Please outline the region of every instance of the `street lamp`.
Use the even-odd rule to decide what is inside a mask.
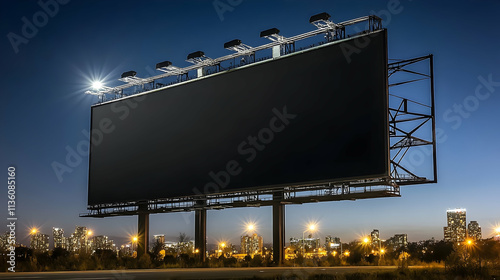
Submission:
[[[136,235],[132,237],[132,249],[134,253],[135,249],[135,245],[133,244],[137,244],[138,240],[138,236]]]
[[[224,254],[224,248],[226,247],[226,243],[224,242],[220,242],[219,244],[219,248],[218,250],[220,254],[221,252],[221,255]]]
[[[302,246],[303,255],[305,258],[305,234],[308,230],[309,231],[312,233],[315,231],[316,227],[316,225],[314,224],[309,224],[307,228],[303,233]]]
[[[467,239],[465,243],[466,257],[466,262],[468,262],[469,254],[469,250],[472,245],[473,247],[473,240],[469,238],[470,239]]]
[[[90,230],[88,230],[87,233],[87,241],[86,248],[85,248],[87,252],[90,246],[91,248],[90,243],[90,237],[92,236],[93,232]]]
[[[250,224],[247,226],[247,230],[251,232],[255,229],[255,228],[254,224]]]
[[[367,252],[368,244],[370,240],[368,237],[365,237],[363,240],[364,245],[365,243],[365,255],[369,254]]]

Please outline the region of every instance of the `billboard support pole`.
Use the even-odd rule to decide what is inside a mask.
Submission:
[[[285,236],[285,206],[282,202],[284,197],[283,191],[273,193],[273,260],[275,264],[282,265],[284,258]]]
[[[204,263],[206,260],[206,208],[200,208],[195,210],[195,252],[196,256],[200,262]],[[206,201],[202,201],[203,205],[206,205]]]
[[[139,204],[138,211],[138,225],[137,256],[138,260],[143,255],[147,254],[149,246],[149,221],[148,204],[146,203],[144,204]]]

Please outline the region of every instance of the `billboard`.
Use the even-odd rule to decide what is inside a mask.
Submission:
[[[138,95],[95,105],[91,109],[91,144],[89,166],[88,205],[181,197],[212,193],[219,193],[347,180],[388,176],[389,170],[387,87],[387,44],[386,31],[382,30],[362,37],[324,45],[274,59],[256,63]]]

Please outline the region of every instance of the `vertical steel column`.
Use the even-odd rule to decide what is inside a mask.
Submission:
[[[206,209],[201,208],[195,210],[195,252],[196,256],[200,262],[206,262]]]
[[[436,148],[437,144],[436,139],[436,134],[435,113],[435,102],[434,81],[433,60],[433,54],[429,55],[430,61],[430,72],[431,102],[431,106],[432,128],[432,132],[433,154],[433,177],[434,175],[433,182],[437,184],[437,159]]]
[[[283,191],[273,193],[273,262],[279,265],[283,264],[284,257],[285,237],[285,206],[282,202],[284,197],[283,195]]]
[[[149,221],[148,204],[140,204],[138,208],[138,234],[137,239],[138,237],[137,244],[137,258],[139,258],[147,253],[149,248]]]

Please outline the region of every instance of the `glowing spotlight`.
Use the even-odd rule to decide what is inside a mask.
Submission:
[[[369,242],[369,238],[365,237],[363,240],[364,243],[368,243]]]
[[[255,220],[246,220],[248,221],[243,221],[241,225],[242,227],[243,234],[251,235],[257,233],[259,225],[258,224]]]
[[[137,242],[138,241],[138,237],[137,236],[133,236],[132,240],[133,242]]]
[[[87,230],[87,235],[90,236],[94,233],[90,230],[88,232]]]
[[[92,88],[95,90],[99,90],[103,87],[103,83],[100,81],[93,81],[92,84]]]
[[[38,229],[36,228],[32,228],[30,232],[32,234],[36,234],[38,231]]]

